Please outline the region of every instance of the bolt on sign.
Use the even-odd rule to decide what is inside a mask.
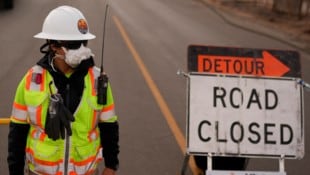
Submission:
[[[298,54],[292,51],[281,51],[267,50],[245,49],[210,47],[199,46],[195,58],[189,53],[189,77],[188,90],[187,149],[190,154],[201,154],[214,153],[214,155],[228,155],[252,157],[277,157],[284,156],[287,158],[302,158],[304,154],[303,99],[303,91],[302,86],[298,85],[296,79],[300,77],[300,66]],[[252,69],[258,71],[248,71],[251,69],[236,69],[230,65],[239,64],[237,60],[245,64],[254,65]],[[282,65],[281,71],[267,71],[266,67],[272,67]],[[200,70],[201,64],[206,64],[208,64],[205,69]],[[220,64],[215,60],[226,60],[224,64]],[[253,63],[246,63],[245,59],[249,59]],[[208,62],[203,63],[202,58]],[[271,61],[267,59],[278,59]],[[197,48],[193,47],[194,50],[197,51]],[[292,58],[288,55],[296,56]]]

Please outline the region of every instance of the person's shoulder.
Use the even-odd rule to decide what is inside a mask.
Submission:
[[[28,71],[35,72],[40,72],[45,70],[45,68],[37,64],[35,65],[34,65],[28,69]]]

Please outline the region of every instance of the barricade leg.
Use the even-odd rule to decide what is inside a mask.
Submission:
[[[185,155],[182,168],[181,171],[181,175],[185,175],[186,169],[187,171],[187,166],[189,161],[190,155],[186,153],[185,154]]]

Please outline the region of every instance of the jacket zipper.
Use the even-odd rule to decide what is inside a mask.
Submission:
[[[69,157],[70,147],[69,149],[70,143],[70,137],[67,131],[65,130],[66,135],[65,142],[65,152],[64,167],[64,175],[67,175],[68,173]],[[68,83],[66,86],[66,107],[69,107],[70,93],[69,95],[70,86]]]

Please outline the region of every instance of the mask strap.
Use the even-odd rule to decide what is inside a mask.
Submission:
[[[51,67],[54,72],[58,72],[57,71],[54,66],[54,61],[55,57],[53,56],[54,57],[49,56],[49,63]]]
[[[55,57],[53,57],[51,62],[51,66],[54,71],[57,72],[57,71],[54,66],[54,62],[53,64]]]

